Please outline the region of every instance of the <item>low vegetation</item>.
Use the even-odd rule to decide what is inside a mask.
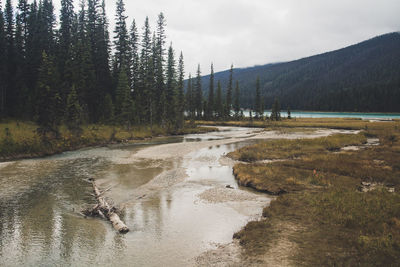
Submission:
[[[263,212],[264,219],[247,224],[241,231],[235,234],[247,255],[258,257],[268,252],[272,245],[277,246],[279,242],[292,244],[289,259],[294,265],[307,266],[396,266],[400,260],[400,122],[384,123],[369,123],[366,130],[356,135],[334,135],[324,139],[300,140],[295,141],[283,140],[265,142],[242,149],[229,155],[235,158],[239,158],[253,149],[255,157],[247,159],[248,163],[238,163],[234,168],[235,175],[241,184],[252,187],[260,191],[279,195]],[[366,137],[379,138],[379,145],[373,146],[365,145]],[[360,150],[350,151],[337,150],[346,145],[360,145]],[[269,158],[285,160],[268,163],[255,162]],[[284,149],[283,155],[278,150],[280,145]]]
[[[356,118],[296,118],[294,119],[283,119],[279,121],[265,120],[249,120],[249,119],[237,121],[201,121],[203,120],[196,121],[196,124],[201,125],[208,125],[215,126],[217,125],[224,126],[258,127],[272,130],[286,128],[322,128],[352,130],[366,130],[371,128],[376,130],[381,129],[391,128],[392,123],[384,122],[372,122]]]
[[[216,128],[208,127],[204,127],[188,126],[176,131],[163,128],[156,126],[151,127],[147,126],[139,126],[131,127],[128,131],[127,127],[108,125],[103,125],[95,124],[82,126],[80,133],[72,132],[64,125],[59,128],[59,136],[55,136],[51,133],[47,133],[45,136],[38,134],[38,125],[32,122],[12,121],[0,123],[0,160],[4,160],[40,156],[55,154],[63,151],[74,150],[83,147],[138,140],[159,136],[195,133],[201,133],[218,130]]]
[[[276,140],[263,142],[258,144],[246,147],[230,153],[229,156],[237,160],[249,162],[263,160],[291,159],[303,156],[312,153],[317,153],[329,151],[336,151],[345,146],[354,145],[359,145],[366,143],[367,139],[364,134],[360,133],[355,135],[351,134],[342,134],[314,139]]]

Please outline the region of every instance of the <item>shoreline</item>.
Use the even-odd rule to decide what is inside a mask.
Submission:
[[[195,128],[185,128],[190,131],[188,133],[166,134],[162,134],[149,137],[137,137],[124,139],[110,140],[108,141],[104,140],[96,142],[89,142],[85,144],[80,144],[69,147],[65,147],[61,149],[56,148],[57,144],[55,143],[46,148],[51,151],[47,151],[44,149],[41,151],[30,153],[18,153],[12,154],[8,156],[0,156],[0,163],[12,162],[15,161],[29,159],[34,159],[43,158],[47,157],[61,154],[65,152],[77,151],[83,149],[88,148],[105,147],[110,145],[123,144],[131,144],[142,141],[151,140],[158,138],[162,138],[175,137],[183,136],[187,134],[198,134],[210,132],[215,132],[219,129],[209,126],[200,126],[197,132]],[[81,141],[82,139],[78,140]]]

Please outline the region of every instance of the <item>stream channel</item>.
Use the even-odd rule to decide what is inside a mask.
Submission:
[[[264,132],[259,129],[221,127],[219,132],[153,139],[137,143],[85,149],[44,158],[0,163],[0,266],[192,266],[198,264],[197,257],[232,241],[232,236],[248,222],[261,216],[262,208],[270,202],[271,198],[244,188],[239,188],[232,174],[233,162],[223,156],[228,152],[261,139],[282,137],[273,132]],[[95,203],[91,185],[86,181],[91,177],[95,177],[98,185],[101,189],[111,188],[105,195],[125,211],[121,218],[131,230],[125,235],[116,232],[108,221],[97,218],[84,218],[79,212]],[[312,137],[328,135],[330,130],[322,130],[307,136]],[[299,138],[296,133],[282,138]]]

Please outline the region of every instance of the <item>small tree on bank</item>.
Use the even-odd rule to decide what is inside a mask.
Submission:
[[[279,101],[276,97],[272,106],[271,113],[271,120],[276,121],[277,121],[281,120],[280,105]]]

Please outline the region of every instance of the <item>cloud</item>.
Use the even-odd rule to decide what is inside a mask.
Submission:
[[[400,7],[400,1],[396,0],[337,0],[333,1],[321,0],[192,0],[149,0],[143,1],[135,0],[131,1],[125,0],[129,25],[134,17],[140,31],[145,18],[148,15],[154,29],[158,13],[163,11],[167,20],[167,30],[168,40],[172,42],[177,53],[182,50],[184,54],[187,72],[195,73],[198,62],[202,65],[203,74],[208,74],[210,63],[214,62],[215,71],[226,70],[232,62],[236,67],[243,67],[276,62],[292,60],[340,48],[389,32],[400,30],[400,18],[398,14]],[[115,1],[106,0],[107,10],[110,23],[110,32],[112,32],[115,9]]]

